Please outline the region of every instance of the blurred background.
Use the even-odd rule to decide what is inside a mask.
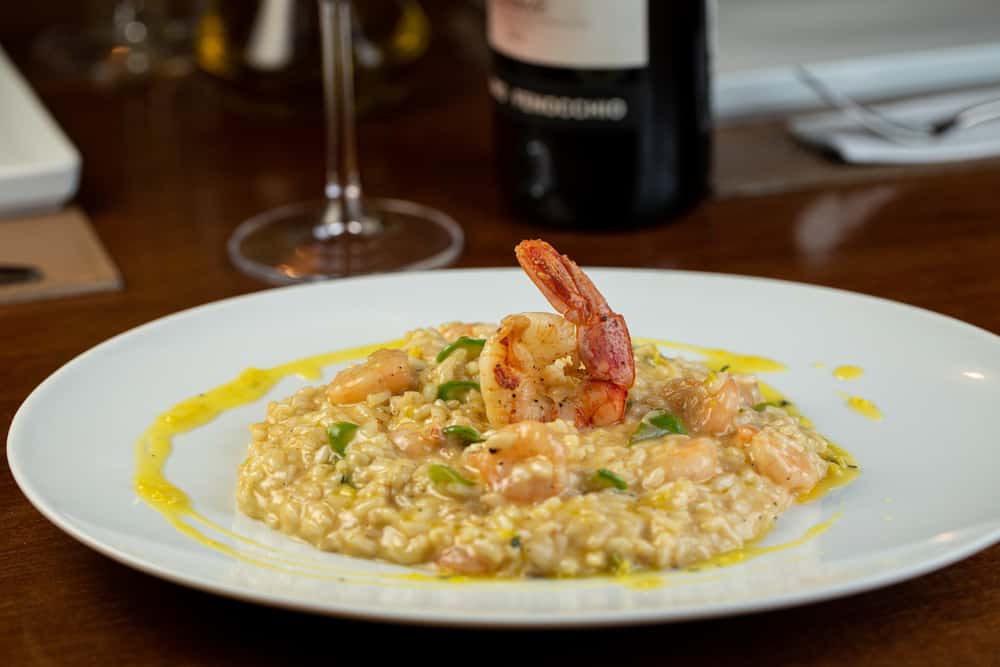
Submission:
[[[75,3],[5,4],[0,10],[0,46],[11,60],[7,79],[23,78],[53,122],[54,152],[65,164],[48,210],[73,200],[90,217],[102,217],[98,233],[120,263],[129,262],[115,247],[118,225],[134,225],[137,215],[189,221],[175,230],[222,251],[235,226],[258,213],[315,196],[324,189],[323,108],[320,32],[315,3],[309,0],[91,0]],[[976,102],[1000,99],[1000,4],[989,0],[956,0],[947,4],[925,0],[722,0],[708,4],[708,17],[701,26],[708,53],[710,93],[699,92],[695,80],[670,79],[666,109],[680,108],[690,100],[709,105],[715,132],[689,155],[678,149],[673,166],[652,168],[652,179],[707,170],[705,185],[680,183],[692,193],[679,205],[662,205],[640,223],[655,226],[704,215],[697,202],[914,178],[994,164],[1000,152],[1000,123],[956,142],[907,145],[858,125],[827,93],[858,103],[904,102],[897,119],[936,120]],[[563,167],[552,161],[553,145],[519,127],[505,130],[489,78],[519,75],[490,44],[484,0],[367,0],[356,3],[353,43],[361,167],[367,191],[416,201],[446,212],[462,226],[479,225],[459,261],[471,264],[497,263],[488,248],[523,234],[516,225],[533,221],[563,229],[624,230],[632,224],[604,172],[591,174],[579,193],[598,192],[624,214],[600,210],[602,223],[575,225],[580,211],[597,210],[587,198],[574,212],[560,192],[522,203],[547,187]],[[23,131],[23,115],[10,98],[0,101],[0,165],[15,165],[44,142]],[[689,127],[661,119],[659,131],[686,138],[708,122],[694,104]],[[650,53],[655,60],[663,44],[680,40],[650,23]],[[642,179],[640,166],[617,173],[624,191]],[[6,216],[44,209],[30,203],[7,208]],[[684,258],[637,258],[660,265],[684,265]],[[149,225],[137,233],[154,240],[169,232]],[[828,89],[820,91],[802,77],[802,65]],[[645,134],[628,159],[639,165]],[[563,163],[597,163],[571,155]]]
[[[825,2],[821,0],[717,0],[710,28],[712,76],[711,104],[719,127],[752,126],[752,133],[734,131],[716,144],[715,192],[720,195],[768,192],[870,176],[868,166],[848,172],[794,153],[783,124],[764,129],[763,122],[829,106],[795,74],[794,65],[807,64],[832,88],[861,102],[888,100],[996,85],[1000,66],[1000,4],[989,0],[897,0]],[[321,114],[320,49],[315,3],[308,0],[90,0],[74,3],[41,3],[0,8],[0,43],[36,88],[65,90],[88,83],[106,95],[138,96],[149,92],[148,79],[175,79],[176,94],[197,99],[202,123],[221,110],[242,117],[271,118],[276,128],[293,116]],[[490,60],[483,0],[368,0],[356,3],[359,22],[355,42],[359,113],[410,113],[440,106],[446,97],[484,95]],[[750,169],[739,155],[762,145],[776,146],[775,155]],[[490,122],[490,109],[479,107],[483,124]],[[128,88],[146,82],[139,92]]]

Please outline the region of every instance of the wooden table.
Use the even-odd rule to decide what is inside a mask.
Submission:
[[[1000,664],[1000,546],[940,571],[887,589],[796,609],[704,622],[599,631],[493,633],[393,626],[318,617],[241,603],[188,589],[131,570],[79,544],[42,518],[17,490],[4,459],[0,476],[0,665],[140,665],[289,664],[317,654],[342,665],[361,664],[370,648],[415,642],[414,651],[437,660],[494,658],[505,663],[719,665],[743,661],[827,665]],[[875,182],[867,185],[706,203],[673,224],[595,234],[546,229],[519,221],[503,210],[491,164],[488,104],[479,70],[445,54],[410,106],[367,118],[360,129],[368,191],[404,197],[442,208],[461,221],[468,238],[459,266],[511,266],[511,247],[522,238],[543,235],[583,264],[691,269],[772,277],[856,290],[940,312],[1000,332],[1000,168],[974,168],[950,175]],[[72,357],[113,335],[168,313],[265,287],[235,270],[225,256],[224,243],[237,222],[268,207],[317,195],[321,184],[320,120],[317,115],[286,117],[252,113],[230,104],[214,85],[196,76],[108,93],[61,85],[32,73],[42,97],[85,157],[79,201],[125,276],[125,290],[115,293],[0,307],[0,433],[6,433],[14,412],[34,386]],[[35,72],[25,54],[26,32],[18,31],[5,42],[28,72]],[[816,230],[853,215],[840,237],[818,244]],[[300,638],[296,647],[279,638],[291,633]]]

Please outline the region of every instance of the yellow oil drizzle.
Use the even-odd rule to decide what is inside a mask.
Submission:
[[[665,577],[659,575],[647,573],[636,573],[613,579],[614,582],[635,590],[650,590],[662,587],[668,583]]]
[[[818,369],[820,369],[825,368],[826,364],[825,362],[821,361],[816,361],[812,363],[812,367]]]
[[[825,477],[817,483],[815,487],[808,492],[797,497],[798,503],[810,503],[816,501],[832,490],[850,484],[860,473],[860,466],[850,453],[829,441],[824,457],[829,463]]]
[[[852,365],[842,365],[835,368],[832,373],[835,378],[842,380],[851,380],[859,378],[863,375],[864,372],[862,368]]]
[[[841,393],[841,396],[844,398],[849,409],[873,421],[881,421],[883,417],[882,413],[872,401],[861,397]]]
[[[270,566],[208,536],[183,520],[190,519],[228,536],[264,549],[271,550],[212,522],[194,510],[187,495],[164,476],[163,468],[172,451],[172,442],[174,437],[208,423],[227,410],[258,400],[286,376],[297,375],[305,379],[318,379],[324,366],[364,357],[380,347],[397,347],[402,344],[399,340],[381,344],[367,345],[309,357],[268,369],[247,369],[240,374],[237,379],[180,402],[157,417],[135,444],[135,464],[134,487],[136,494],[183,534],[199,543],[237,558],[259,565]]]
[[[284,378],[293,375],[312,380],[319,378],[323,367],[364,357],[380,348],[401,346],[401,339],[384,343],[361,346],[300,359],[268,369],[246,369],[234,380],[182,401],[157,417],[136,442],[134,487],[138,496],[162,515],[178,531],[194,541],[241,561],[280,572],[341,581],[348,575],[353,578],[370,577],[383,583],[387,580],[427,584],[500,583],[509,586],[513,581],[487,577],[445,576],[419,573],[370,575],[331,567],[321,567],[327,572],[303,572],[300,568],[316,561],[301,561],[269,555],[263,560],[210,537],[188,523],[188,519],[243,543],[269,552],[285,552],[259,543],[216,524],[194,510],[187,495],[164,476],[163,468],[172,451],[173,438],[208,423],[225,411],[260,399]],[[695,352],[705,357],[710,368],[749,373],[786,371],[785,365],[769,358],[688,344],[637,337],[636,342]],[[796,541],[770,547],[747,546],[718,556],[691,568],[717,567],[800,545],[826,530],[839,514],[812,528]],[[799,498],[799,502],[811,502],[833,488],[849,483],[857,474],[857,469],[847,470],[843,461],[856,465],[847,452],[831,444],[832,450],[839,463],[833,461],[827,476],[811,493]],[[607,577],[591,577],[583,580],[598,585],[614,582],[637,590],[648,590],[664,585],[667,581],[658,574],[642,571]],[[762,395],[766,401],[778,402],[785,399],[779,390],[761,381]],[[791,403],[783,408],[808,425],[812,424]]]
[[[668,348],[694,352],[704,357],[709,367],[715,370],[720,370],[728,366],[727,370],[739,373],[779,372],[787,370],[784,364],[766,357],[738,353],[716,348],[711,348],[689,344],[650,338],[636,337],[634,341],[641,344],[651,343]]]
[[[764,402],[769,403],[777,404],[790,415],[797,418],[800,423],[809,428],[813,428],[814,425],[811,419],[804,415],[795,404],[788,400],[782,392],[771,385],[758,379],[758,385]]]
[[[723,553],[687,567],[688,571],[700,571],[706,569],[724,567],[742,563],[750,559],[796,547],[801,546],[828,530],[836,520],[841,517],[841,513],[838,512],[825,521],[810,528],[799,538],[782,544],[765,547],[757,546],[755,542],[749,543],[743,547]]]

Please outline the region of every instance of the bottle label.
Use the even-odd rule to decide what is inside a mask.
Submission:
[[[487,15],[487,32],[490,46],[501,54],[529,64],[554,67],[599,69],[643,68],[648,62],[647,0],[488,0]]]
[[[539,86],[536,81],[528,80],[521,81],[509,74],[503,75],[495,74],[488,79],[489,92],[500,111],[522,117],[531,117],[535,123],[559,127],[569,123],[575,126],[584,125],[597,127],[611,125],[621,127],[632,126],[634,121],[632,109],[636,100],[634,85],[618,83],[606,87],[590,85],[584,94],[577,86],[547,82]]]

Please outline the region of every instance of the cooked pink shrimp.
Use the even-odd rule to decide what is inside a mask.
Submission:
[[[559,418],[572,420],[580,427],[609,425],[620,421],[624,414],[627,394],[635,379],[634,358],[628,329],[622,316],[612,311],[604,298],[583,271],[571,260],[542,240],[522,241],[515,250],[520,265],[546,298],[563,317],[542,313],[527,313],[505,317],[496,332],[488,339],[480,356],[480,383],[489,422],[497,426],[527,419],[550,421]]]
[[[748,451],[753,468],[776,484],[785,488],[793,493],[804,493],[812,489],[826,474],[828,465],[819,455],[791,437],[774,428],[766,428],[753,435],[748,446]]]
[[[401,350],[391,349],[380,349],[371,354],[365,362],[348,368],[338,373],[327,387],[327,395],[330,401],[335,404],[361,403],[371,394],[387,391],[393,394],[399,394],[416,387],[417,381],[416,371],[411,367],[407,353]]]
[[[441,427],[435,424],[423,425],[416,423],[410,422],[401,424],[390,431],[390,439],[401,452],[410,457],[421,457],[429,455],[445,444],[445,439]]]
[[[670,438],[668,442],[656,444],[649,448],[648,467],[661,470],[663,474],[663,481],[672,481],[685,478],[697,483],[707,481],[721,472],[719,449],[718,443],[714,439],[706,437],[688,438],[682,436]]]
[[[682,419],[692,433],[719,436],[729,434],[736,428],[734,421],[741,408],[753,406],[762,400],[756,381],[751,376],[731,375],[719,372],[710,374],[705,380],[701,381],[689,378],[674,380],[668,383],[666,390],[667,401],[672,411]]]
[[[492,571],[495,567],[486,558],[467,546],[459,545],[453,545],[442,550],[435,562],[440,569],[445,572],[474,576],[486,574]]]
[[[466,451],[465,457],[467,465],[477,470],[491,490],[498,492],[509,500],[522,503],[536,502],[559,494],[565,487],[568,473],[566,449],[560,438],[543,423],[536,421],[522,421],[499,429],[482,444]]]

